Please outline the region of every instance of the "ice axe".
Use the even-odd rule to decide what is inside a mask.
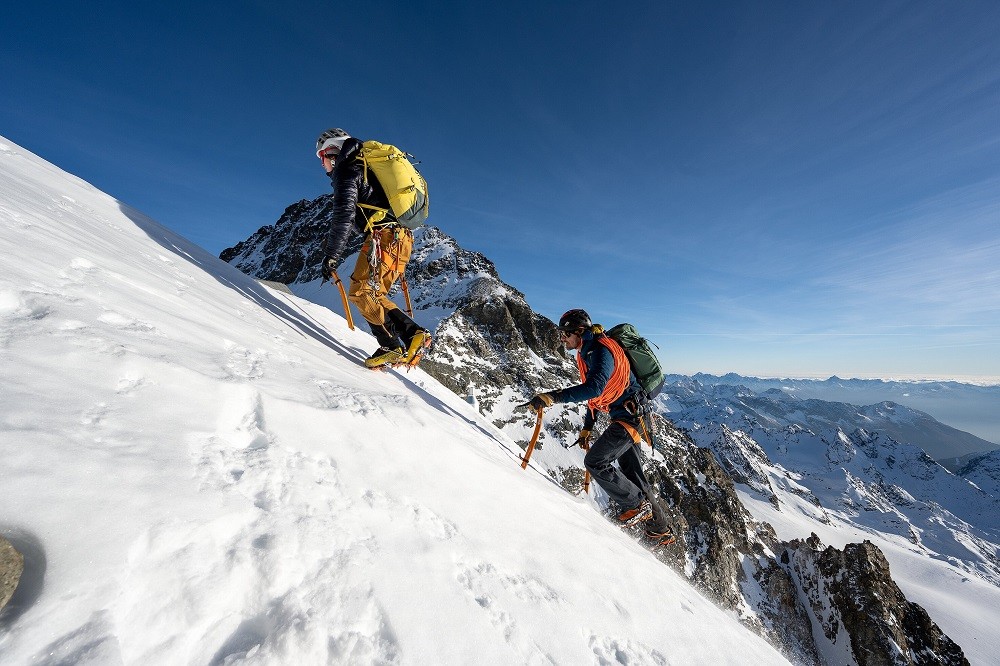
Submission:
[[[526,469],[529,463],[530,458],[538,440],[542,424],[544,408],[539,406],[537,409],[537,416],[535,428],[531,439],[526,450],[526,452],[522,460],[522,469]]]
[[[339,290],[343,305],[346,319],[350,330],[354,330],[354,325],[346,293],[341,280],[335,270],[331,270],[331,275]]]

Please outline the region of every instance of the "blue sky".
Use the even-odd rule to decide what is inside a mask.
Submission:
[[[293,2],[19,3],[5,9],[0,68],[0,133],[128,203],[216,253],[277,219],[288,204],[329,191],[313,152],[315,135],[330,126],[397,144],[418,156],[432,191],[431,223],[494,260],[503,278],[524,292],[533,308],[553,318],[569,307],[584,307],[600,322],[631,321],[659,345],[667,370],[767,375],[1000,378],[1000,48],[1000,3],[587,2],[419,3],[304,1]]]

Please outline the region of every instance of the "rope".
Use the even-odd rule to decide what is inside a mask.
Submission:
[[[611,351],[614,362],[614,369],[610,378],[600,395],[588,401],[588,407],[593,411],[609,412],[610,405],[622,396],[630,384],[630,366],[626,355],[621,346],[612,339],[604,335],[594,338]],[[576,358],[578,368],[582,382],[586,382],[587,369],[582,357],[584,355],[577,353]]]

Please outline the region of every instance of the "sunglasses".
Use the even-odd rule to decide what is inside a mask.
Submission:
[[[341,148],[345,142],[345,138],[341,137],[329,138],[320,145],[317,150],[317,156],[322,159],[325,158],[333,159],[338,156]]]
[[[560,338],[567,339],[572,336],[577,334],[577,330],[569,330],[559,329]]]

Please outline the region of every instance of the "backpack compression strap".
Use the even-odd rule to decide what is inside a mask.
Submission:
[[[621,397],[630,384],[630,366],[626,355],[622,347],[612,339],[604,335],[598,335],[595,339],[611,351],[614,361],[614,368],[611,377],[600,395],[588,401],[588,405],[591,410],[608,412],[610,405]],[[586,368],[581,354],[577,354],[576,359],[582,382],[586,382]]]
[[[382,226],[383,221],[390,216],[391,210],[384,208],[358,202],[356,206],[361,209],[366,221],[365,233],[371,233],[376,226]],[[366,185],[368,184],[369,159],[363,148],[359,153],[363,166],[363,180]],[[365,214],[364,209],[372,211],[371,215]],[[396,222],[394,218],[384,226]]]

